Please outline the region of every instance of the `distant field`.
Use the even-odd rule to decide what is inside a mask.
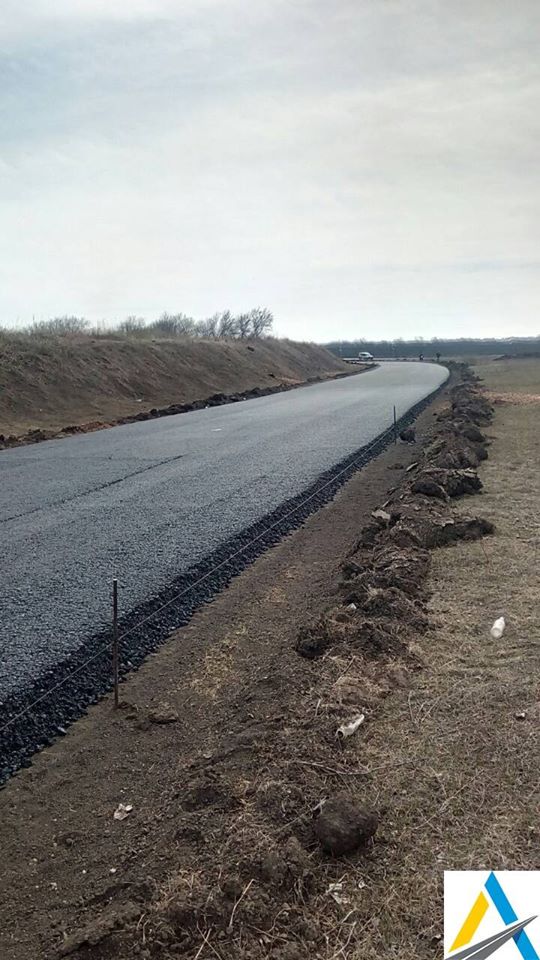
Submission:
[[[488,390],[502,393],[509,392],[528,394],[540,394],[540,359],[536,358],[524,359],[494,360],[489,361],[481,360],[475,361],[475,368],[478,375],[482,377]]]

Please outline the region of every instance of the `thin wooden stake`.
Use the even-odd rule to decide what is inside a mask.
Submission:
[[[118,601],[117,578],[113,578],[113,631],[112,654],[113,686],[114,684],[114,706],[117,710],[119,706],[119,661],[118,638]]]
[[[393,409],[394,433],[394,443],[396,446],[397,442],[397,427],[396,408],[394,404]]]

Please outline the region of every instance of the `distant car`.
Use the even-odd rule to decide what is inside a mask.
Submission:
[[[370,361],[374,359],[372,354],[368,352],[360,352],[358,355],[358,359],[364,361]]]

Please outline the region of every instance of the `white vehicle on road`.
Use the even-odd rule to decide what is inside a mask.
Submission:
[[[374,359],[373,355],[371,353],[367,352],[360,352],[358,355],[358,359],[362,361],[370,361]]]

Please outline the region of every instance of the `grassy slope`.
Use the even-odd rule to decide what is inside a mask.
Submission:
[[[310,378],[331,376],[351,369],[323,348],[312,344],[273,340],[238,342],[189,340],[181,341],[141,341],[125,339],[51,339],[17,338],[0,340],[0,433],[21,433],[36,427],[57,430],[69,424],[79,424],[94,421],[109,421],[153,407],[204,399],[215,392],[234,393],[260,386],[303,382]]]

